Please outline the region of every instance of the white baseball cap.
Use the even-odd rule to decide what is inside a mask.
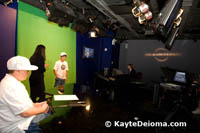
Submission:
[[[60,56],[66,56],[68,55],[64,52],[61,52]]]
[[[7,66],[8,70],[37,70],[38,68],[37,66],[33,65],[32,66],[28,58],[21,56],[15,56],[11,58],[7,61]]]

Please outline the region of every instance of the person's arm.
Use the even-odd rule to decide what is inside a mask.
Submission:
[[[50,64],[44,64],[45,69],[47,69],[49,65]]]
[[[57,71],[58,67],[58,63],[56,62],[53,69],[54,74],[56,77],[57,79],[58,77]]]
[[[19,115],[23,117],[28,117],[39,114],[43,113],[47,113],[49,109],[49,107],[46,101],[44,102],[39,103],[35,103],[34,102],[33,107],[31,107],[26,110]]]
[[[66,82],[68,78],[67,76],[68,72],[68,71],[67,69],[66,74]]]
[[[56,70],[55,69],[53,71],[55,76],[56,76],[57,79],[58,77]]]
[[[68,63],[66,61],[66,80],[65,78],[66,82],[68,78],[67,74],[68,76]]]

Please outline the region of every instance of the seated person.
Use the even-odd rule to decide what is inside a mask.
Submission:
[[[29,60],[25,57],[20,56],[16,56],[11,58],[10,58],[7,63],[8,72],[2,80],[1,79],[0,86],[0,133],[21,133],[30,132],[39,133],[40,129],[38,125],[38,122],[43,119],[49,115],[47,113],[49,109],[49,107],[46,101],[38,103],[33,103],[29,96],[25,86],[20,82],[26,80],[29,74],[29,70],[37,70],[38,68],[37,66],[31,65]]]
[[[128,73],[130,77],[130,80],[136,80],[137,76],[136,72],[134,68],[133,64],[128,64]]]

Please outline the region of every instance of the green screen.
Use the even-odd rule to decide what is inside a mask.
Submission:
[[[57,92],[57,88],[53,88],[54,84],[55,77],[53,72],[53,68],[55,64],[56,61],[60,59],[60,56],[59,56],[61,52],[66,52],[67,56],[66,60],[68,63],[69,68],[68,75],[68,79],[65,86],[65,94],[72,94],[73,92],[73,85],[76,81],[76,32],[75,32],[69,28],[65,27],[61,27],[54,23],[50,22],[47,21],[47,18],[44,11],[40,10],[39,9],[27,4],[23,3],[24,2],[19,2],[18,5],[18,11],[17,44],[17,55],[26,56],[24,57],[30,58],[34,52],[37,45],[41,44],[45,45],[46,49],[46,64],[49,64],[49,66],[44,74],[45,78],[45,82],[46,92],[48,92],[54,94],[58,94]],[[53,117],[60,115],[67,111],[68,108],[58,108],[55,113]],[[27,80],[23,82],[27,89],[29,93],[30,91],[29,83],[28,79]],[[66,103],[67,102],[55,102],[54,100],[53,105],[54,105]]]

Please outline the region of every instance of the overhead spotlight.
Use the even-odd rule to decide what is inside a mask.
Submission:
[[[160,34],[164,37],[167,38],[168,35],[172,29],[174,24],[174,22],[177,18],[177,25],[180,20],[178,20],[179,17],[178,13],[179,15],[179,11],[182,5],[182,0],[169,0],[169,1],[166,5],[161,11],[159,14],[158,19],[158,27],[157,29]],[[183,11],[180,11],[181,14],[180,15],[182,15]]]
[[[146,3],[142,2],[139,0],[135,0],[133,1],[134,3],[134,8],[132,9],[132,13],[134,16],[134,17],[138,18],[138,22],[141,24],[144,24],[145,21],[148,21],[152,19],[152,13],[153,12],[149,11],[149,7]]]
[[[141,6],[140,4],[139,9],[142,14],[144,14],[149,11],[149,6],[143,2],[141,2]]]
[[[135,17],[139,17],[141,14],[138,8],[136,6],[132,9],[132,13]]]
[[[94,26],[93,26],[90,31],[89,34],[90,37],[92,38],[96,38],[98,33],[100,32],[98,31],[100,31],[98,27]]]
[[[141,2],[140,5],[136,5],[132,10],[133,15],[136,17],[138,17],[142,15],[143,14],[147,13],[149,10],[149,6],[143,2]]]
[[[179,12],[175,20],[174,21],[174,27],[172,28],[175,28],[179,26],[182,20],[182,17],[181,17],[184,11],[182,8],[179,10]]]
[[[89,36],[92,38],[96,38],[97,36],[97,32],[93,30],[89,32]]]
[[[90,16],[88,19],[90,23],[94,23],[95,17],[94,16]]]
[[[152,19],[152,12],[148,11],[148,12],[138,17],[138,21],[140,24],[144,24],[144,22]]]
[[[182,8],[181,9],[183,0],[169,0],[167,4],[165,6],[161,11],[159,14],[157,19],[156,30],[159,36],[161,41],[165,43],[165,48],[168,48],[166,49],[171,50],[174,41],[178,35],[179,27],[181,23],[182,19],[181,17],[183,13],[184,10]]]
[[[165,48],[169,50],[171,50],[172,47],[175,39],[178,35],[178,32],[180,27],[179,26],[182,20],[182,17],[181,17],[184,11],[182,8],[179,10],[179,12],[175,20],[174,21],[173,29],[172,29],[171,33],[170,33],[168,38],[165,43]]]

